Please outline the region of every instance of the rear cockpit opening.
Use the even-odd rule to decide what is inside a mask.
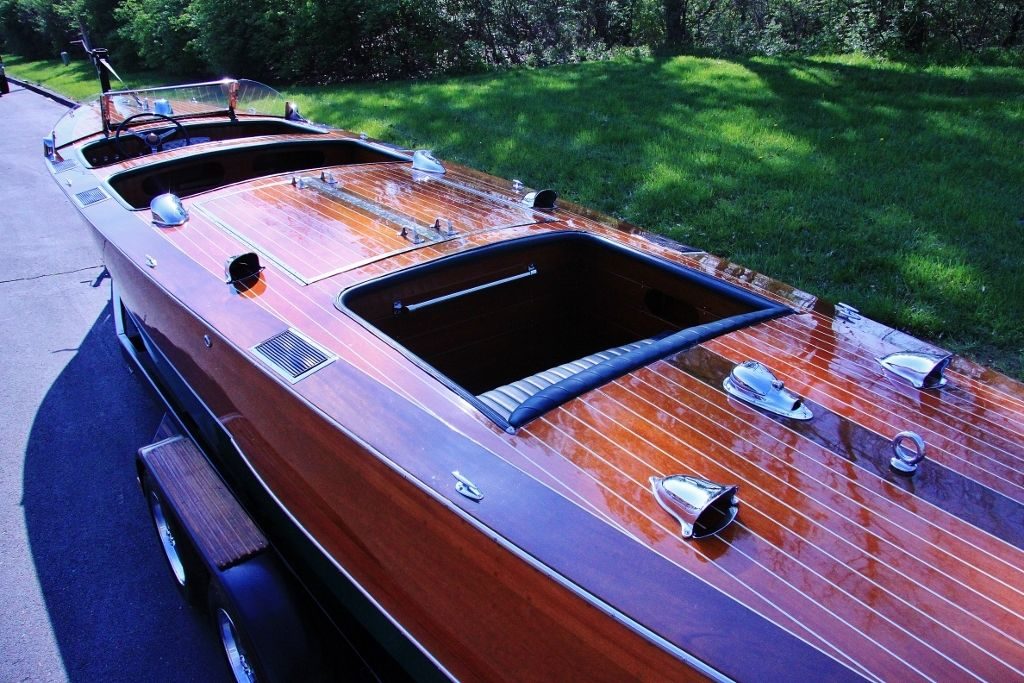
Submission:
[[[480,248],[407,269],[344,291],[337,304],[507,428],[516,428],[556,406],[628,372],[723,333],[789,312],[788,308],[753,293],[672,262],[617,245],[588,233],[556,232],[514,240]]]
[[[111,176],[107,182],[116,195],[134,209],[146,208],[154,197],[169,191],[183,198],[229,185],[267,176],[331,166],[408,161],[406,156],[362,141],[347,139],[305,139],[217,149],[157,162],[137,168],[122,171]]]

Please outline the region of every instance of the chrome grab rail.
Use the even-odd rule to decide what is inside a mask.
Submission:
[[[525,272],[454,292],[421,302],[405,305],[399,300],[395,300],[393,308],[396,315],[403,310],[411,312],[470,294],[533,276],[537,274],[537,269],[532,263]]]

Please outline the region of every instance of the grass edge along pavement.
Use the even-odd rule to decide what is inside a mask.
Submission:
[[[686,57],[618,60],[429,80],[287,88],[309,118],[407,146],[433,148],[438,155],[506,177],[557,189],[563,196],[732,260],[828,299],[852,304],[870,317],[997,368],[1019,379],[1024,378],[1024,280],[1017,275],[1024,256],[1024,167],[1018,162],[1024,143],[1024,68],[1005,66],[919,66],[855,56],[724,59]],[[30,62],[9,58],[7,71],[77,97],[96,92],[95,75],[89,63]],[[181,81],[149,73],[122,73],[131,85]]]

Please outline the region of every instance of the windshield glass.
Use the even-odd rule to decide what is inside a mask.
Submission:
[[[234,111],[241,115],[267,115],[281,117],[285,114],[285,102],[280,93],[266,85],[250,80],[225,79],[220,81],[154,88],[112,91],[82,104],[68,112],[55,126],[54,131],[59,146],[103,130],[102,110],[105,110],[110,130],[129,117],[141,113],[161,113],[173,117],[227,114],[234,93]]]
[[[266,114],[280,116],[284,115],[284,100],[278,92],[267,86],[253,81],[224,79],[216,82],[136,90],[112,91],[103,96],[108,106],[108,121],[111,126],[115,126],[125,119],[136,114],[154,112],[176,117],[226,113],[231,106],[232,89],[237,87],[235,111],[244,114]]]

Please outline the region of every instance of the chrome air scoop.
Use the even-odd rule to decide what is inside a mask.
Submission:
[[[784,387],[784,383],[776,377],[768,367],[756,361],[748,360],[737,365],[723,382],[723,386],[727,393],[736,398],[769,412],[785,417],[800,420],[811,420],[813,414],[800,397]]]

